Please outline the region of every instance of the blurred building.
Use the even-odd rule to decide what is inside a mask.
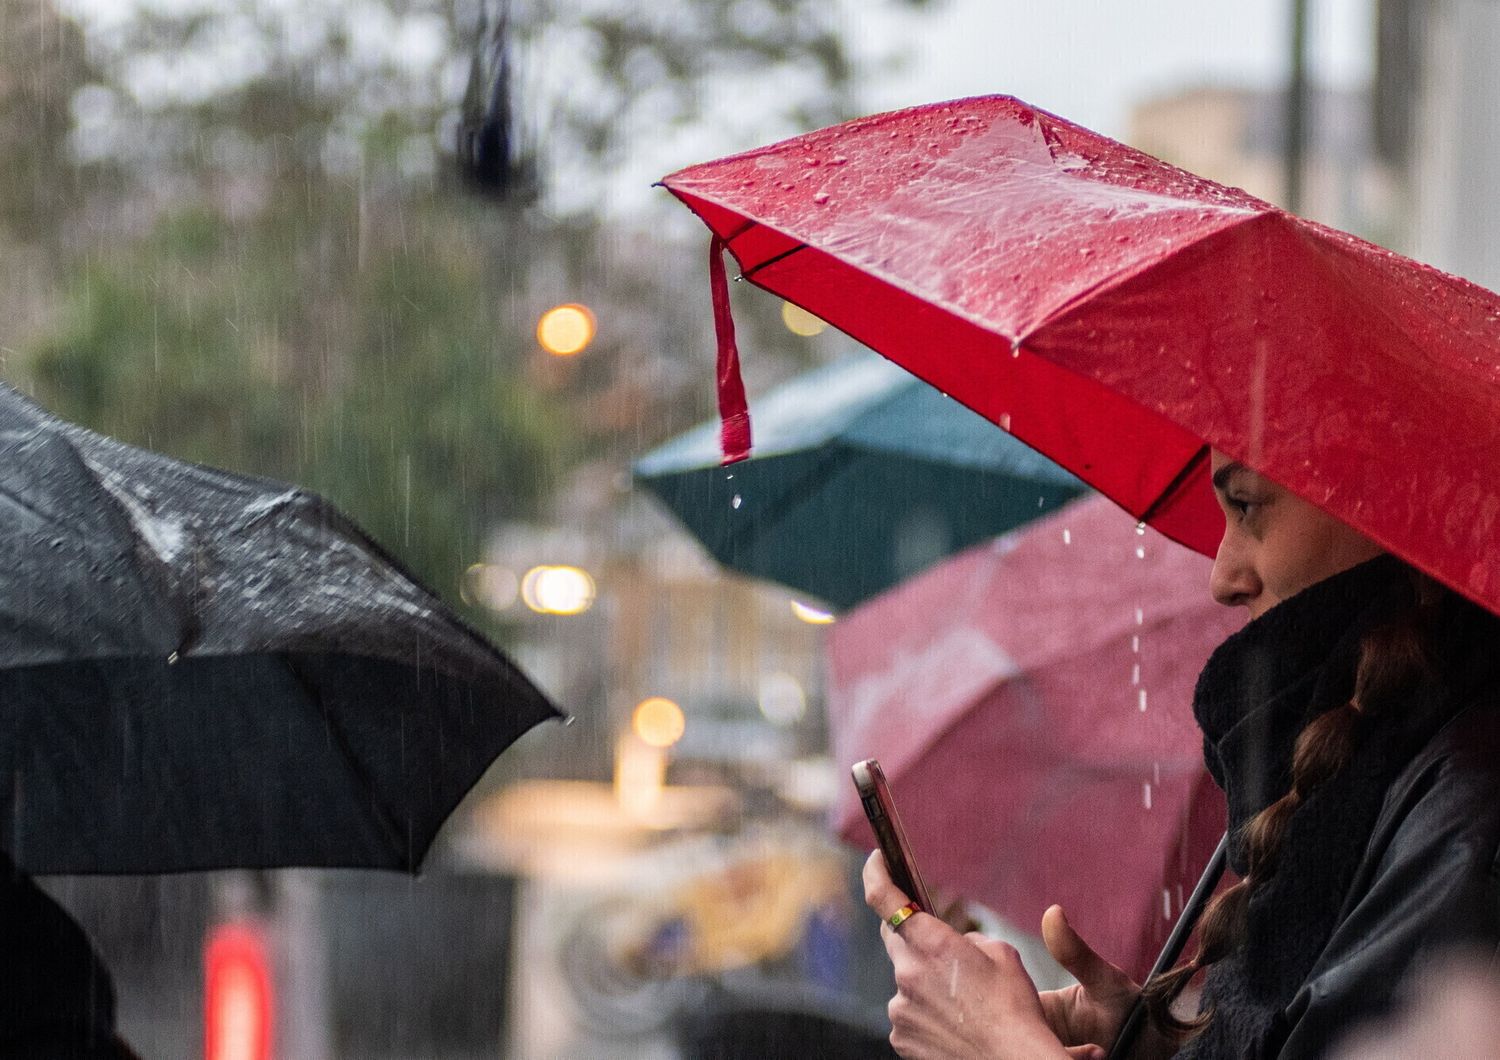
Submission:
[[[1192,172],[1276,203],[1284,201],[1285,96],[1282,91],[1221,86],[1187,88],[1150,99],[1132,110],[1128,141],[1134,146]],[[1384,243],[1396,205],[1391,172],[1376,158],[1369,94],[1359,89],[1321,87],[1309,91],[1308,147],[1304,173],[1302,215]]]
[[[1379,0],[1377,68],[1374,98],[1380,155],[1396,172],[1405,209],[1391,245],[1426,262],[1494,289],[1500,289],[1500,212],[1495,203],[1495,174],[1500,171],[1500,46],[1500,6],[1488,0]]]

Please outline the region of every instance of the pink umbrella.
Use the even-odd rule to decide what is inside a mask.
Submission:
[[[1035,930],[1044,908],[1056,901],[1099,951],[1140,977],[1149,968],[1224,827],[1224,800],[1203,769],[1201,738],[1189,709],[1196,676],[1213,649],[1243,618],[1213,602],[1208,593],[1209,562],[1145,528],[1101,496],[1092,496],[992,543],[976,547],[847,614],[831,635],[829,708],[834,752],[841,764],[878,756],[890,777],[920,865],[931,886],[985,903],[1021,929]],[[870,847],[873,841],[851,784],[834,811],[835,827],[847,840]]]

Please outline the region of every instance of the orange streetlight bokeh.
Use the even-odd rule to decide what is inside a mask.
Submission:
[[[666,697],[652,696],[639,703],[635,709],[632,720],[632,728],[641,741],[652,747],[663,748],[670,747],[680,739],[685,730],[685,716],[679,705]]]
[[[547,352],[556,356],[570,356],[578,354],[588,346],[595,335],[596,323],[594,315],[587,306],[577,303],[566,303],[554,307],[543,314],[538,321],[536,332],[538,342]]]

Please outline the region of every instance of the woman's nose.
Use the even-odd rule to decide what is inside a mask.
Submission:
[[[1263,587],[1250,559],[1236,541],[1232,540],[1232,532],[1226,531],[1215,557],[1210,579],[1210,591],[1216,602],[1228,606],[1248,606],[1260,595]]]

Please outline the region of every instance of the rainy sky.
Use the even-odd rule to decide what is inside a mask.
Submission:
[[[839,0],[850,50],[881,74],[867,79],[862,89],[865,108],[874,111],[975,94],[1009,93],[1108,135],[1124,136],[1131,106],[1157,93],[1206,83],[1269,87],[1285,76],[1290,0],[1047,0],[935,0],[936,11],[901,13],[873,0]],[[754,109],[766,88],[727,78],[709,93],[704,121],[679,129],[645,126],[632,132],[635,145],[626,163],[604,174],[573,173],[565,184],[610,215],[667,205],[652,183],[670,170],[786,136],[800,130],[767,127]],[[1309,0],[1309,63],[1314,79],[1345,85],[1368,78],[1372,65],[1374,0]],[[553,93],[588,91],[567,51],[567,38],[560,34],[552,53],[532,57],[521,88],[532,95],[533,109],[546,110],[545,97]],[[200,7],[203,0],[65,0],[59,5],[96,25],[115,23],[140,7]],[[420,23],[401,27],[371,27],[371,47],[424,49]],[[291,0],[262,0],[266,8],[283,9]],[[668,214],[684,225],[691,222],[680,210]],[[162,73],[180,84],[183,70]]]
[[[1130,107],[1154,94],[1208,83],[1266,87],[1279,83],[1287,67],[1290,0],[1047,0],[945,0],[935,13],[899,14],[867,0],[844,0],[846,30],[853,52],[873,61],[905,54],[899,70],[863,86],[864,98],[871,112],[975,94],[1010,93],[1110,136],[1125,136]],[[1313,77],[1337,85],[1368,79],[1373,66],[1374,0],[1309,0],[1308,62]],[[662,145],[662,149],[622,172],[614,194],[635,197],[641,187],[668,170],[758,143],[727,141],[726,134],[700,128]],[[743,107],[743,93],[725,108]]]

